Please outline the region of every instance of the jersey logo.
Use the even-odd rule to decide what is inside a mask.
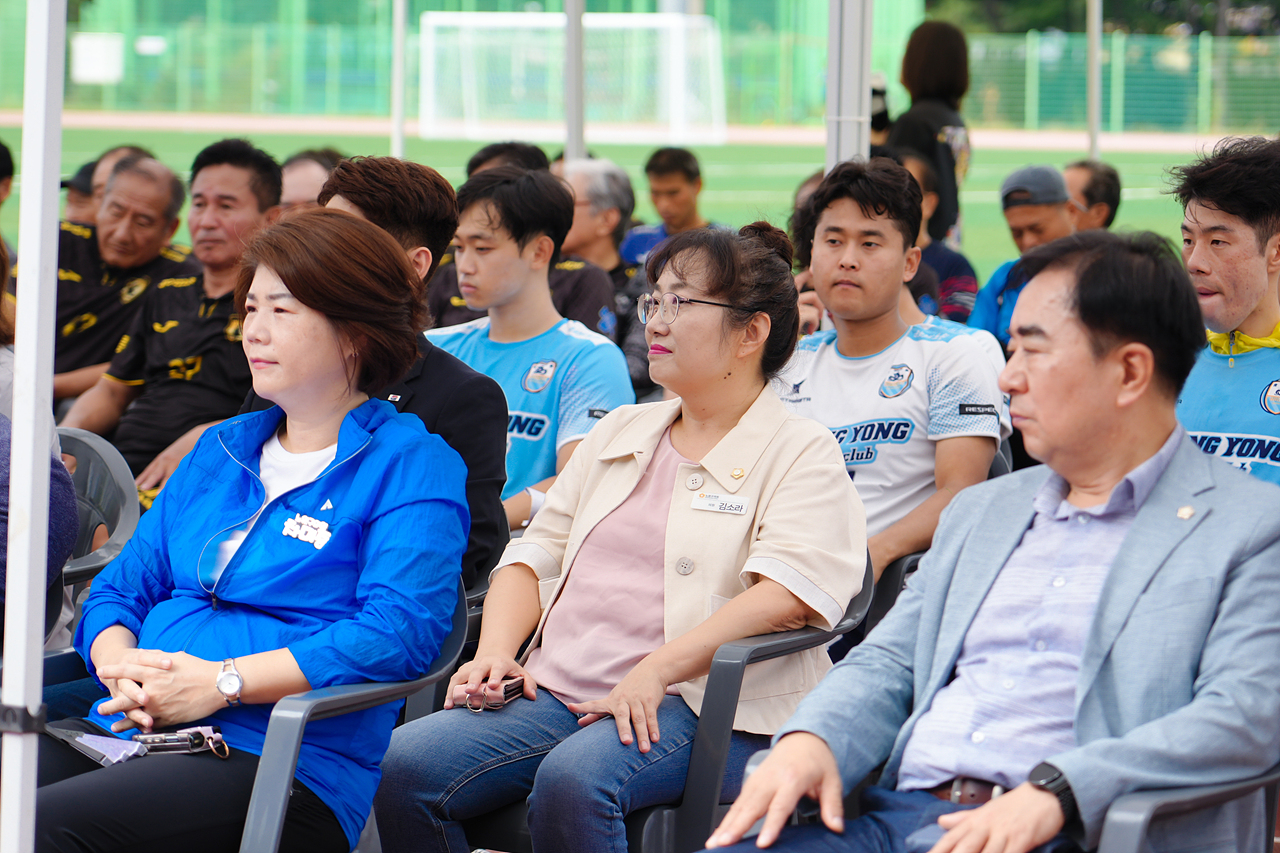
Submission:
[[[158,288],[175,287],[180,288],[190,286],[196,282],[197,278],[198,277],[170,278],[162,280],[157,286]]]
[[[82,225],[78,225],[68,221],[63,221],[60,226],[62,230],[84,239],[90,239],[93,235],[91,229]]]
[[[895,398],[906,392],[911,386],[914,375],[912,369],[904,364],[897,364],[891,366],[888,376],[882,383],[879,390],[880,396],[887,398]]]
[[[807,379],[807,378],[795,383],[793,383],[791,393],[794,396],[798,396],[800,393],[800,389],[801,387]]]
[[[324,504],[321,508],[321,511],[329,510],[333,509],[333,505],[330,500],[327,499]]]
[[[294,517],[286,520],[282,531],[283,535],[311,544],[318,550],[324,547],[332,535],[328,528],[328,523],[297,513]]]
[[[1218,433],[1188,433],[1193,441],[1207,454],[1219,457],[1230,464],[1247,472],[1251,472],[1254,464],[1263,464],[1275,467],[1280,466],[1280,440],[1274,437],[1251,435],[1237,435]]]
[[[1273,415],[1280,415],[1280,379],[1271,382],[1264,390],[1261,396],[1260,403],[1264,410]]]
[[[190,249],[184,246],[172,245],[161,248],[160,255],[169,260],[180,263],[186,260],[190,253]]]
[[[914,422],[906,419],[885,419],[868,421],[831,429],[833,434],[840,446],[847,465],[873,463],[878,455],[878,446],[882,444],[906,444],[914,433]]]
[[[522,388],[531,393],[537,393],[545,389],[552,379],[556,370],[557,364],[554,360],[535,361],[522,380]]]
[[[130,280],[121,288],[120,295],[120,300],[121,304],[129,304],[144,292],[149,283],[149,278],[144,277]]]
[[[157,322],[153,322],[152,327],[154,332],[158,334],[163,334],[179,325],[179,321],[171,320],[162,324]]]
[[[457,308],[466,307],[466,303],[465,298],[459,295],[450,297],[450,306]]]
[[[242,341],[242,322],[239,315],[232,314],[224,328],[224,336],[227,341],[234,343],[238,343]]]
[[[538,440],[544,433],[548,424],[548,420],[545,416],[534,413],[527,413],[514,411],[509,413],[508,426],[508,439],[515,438]]]
[[[617,319],[615,313],[607,307],[601,307],[598,316],[597,330],[604,334],[612,338],[617,328]]]
[[[95,325],[98,319],[95,314],[90,313],[86,313],[78,316],[63,326],[61,331],[63,337],[68,337],[77,333],[83,332]]]
[[[58,269],[58,281],[64,281],[82,282],[82,277],[80,274],[70,270]]]
[[[130,339],[130,335],[124,334],[116,346],[115,353],[120,353],[128,346]]]

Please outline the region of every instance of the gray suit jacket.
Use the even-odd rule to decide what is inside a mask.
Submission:
[[[1188,440],[1177,452],[1139,512],[1105,582],[1080,662],[1074,725],[1078,747],[1048,759],[1067,775],[1081,810],[1087,847],[1096,847],[1107,808],[1117,796],[1136,790],[1241,780],[1280,761],[1280,490],[1206,455]],[[777,737],[796,730],[815,733],[831,745],[847,789],[886,761],[880,784],[893,788],[904,748],[916,721],[951,677],[967,630],[991,585],[1033,518],[1032,499],[1049,474],[1043,465],[968,488],[948,506],[920,568],[883,622],[809,695]],[[1152,837],[1157,851],[1231,851],[1259,849],[1265,833],[1261,794],[1163,824]]]

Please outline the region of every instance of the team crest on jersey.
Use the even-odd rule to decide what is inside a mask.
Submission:
[[[1269,413],[1275,415],[1280,415],[1280,379],[1270,382],[1261,395],[1260,403],[1263,409]]]
[[[149,283],[149,278],[144,277],[130,280],[121,288],[120,295],[120,300],[122,304],[129,304],[144,292]]]
[[[888,375],[879,388],[879,395],[886,398],[895,398],[907,391],[911,386],[914,376],[912,369],[904,364],[891,365]]]
[[[556,370],[557,364],[554,360],[535,361],[522,380],[522,388],[531,393],[537,393],[543,390],[551,381]]]
[[[237,343],[242,342],[242,322],[239,315],[232,314],[224,328],[224,337],[228,342]]]

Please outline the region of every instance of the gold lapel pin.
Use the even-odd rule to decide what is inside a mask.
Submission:
[[[1192,518],[1195,513],[1194,507],[1188,505],[1182,507],[1177,510],[1177,515],[1179,519],[1186,520]]]
[[[740,479],[744,477],[745,473],[742,468],[735,468],[731,473],[732,478],[736,479]]]

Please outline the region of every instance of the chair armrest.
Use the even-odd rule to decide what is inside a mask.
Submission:
[[[402,682],[338,685],[287,696],[277,702],[271,714],[240,847],[241,853],[259,853],[277,850],[283,825],[279,818],[287,808],[305,727],[310,720],[327,718],[366,709],[405,697],[438,680],[438,676],[425,676],[415,680]]]
[[[68,647],[44,653],[42,664],[43,670],[43,684],[46,686],[76,681],[89,677],[85,662],[74,648]],[[3,660],[0,658],[0,678],[3,673]]]
[[[1158,817],[1189,812],[1230,801],[1265,787],[1274,788],[1280,781],[1280,764],[1263,774],[1235,782],[1193,787],[1140,791],[1125,795],[1115,800],[1107,811],[1097,853],[1139,853],[1150,850],[1146,838],[1151,821]],[[1270,823],[1265,829],[1270,835]]]
[[[81,557],[70,560],[63,569],[63,586],[72,586],[90,581],[104,569],[107,565],[118,557],[123,550],[124,542],[115,542],[109,541],[92,552]]]

